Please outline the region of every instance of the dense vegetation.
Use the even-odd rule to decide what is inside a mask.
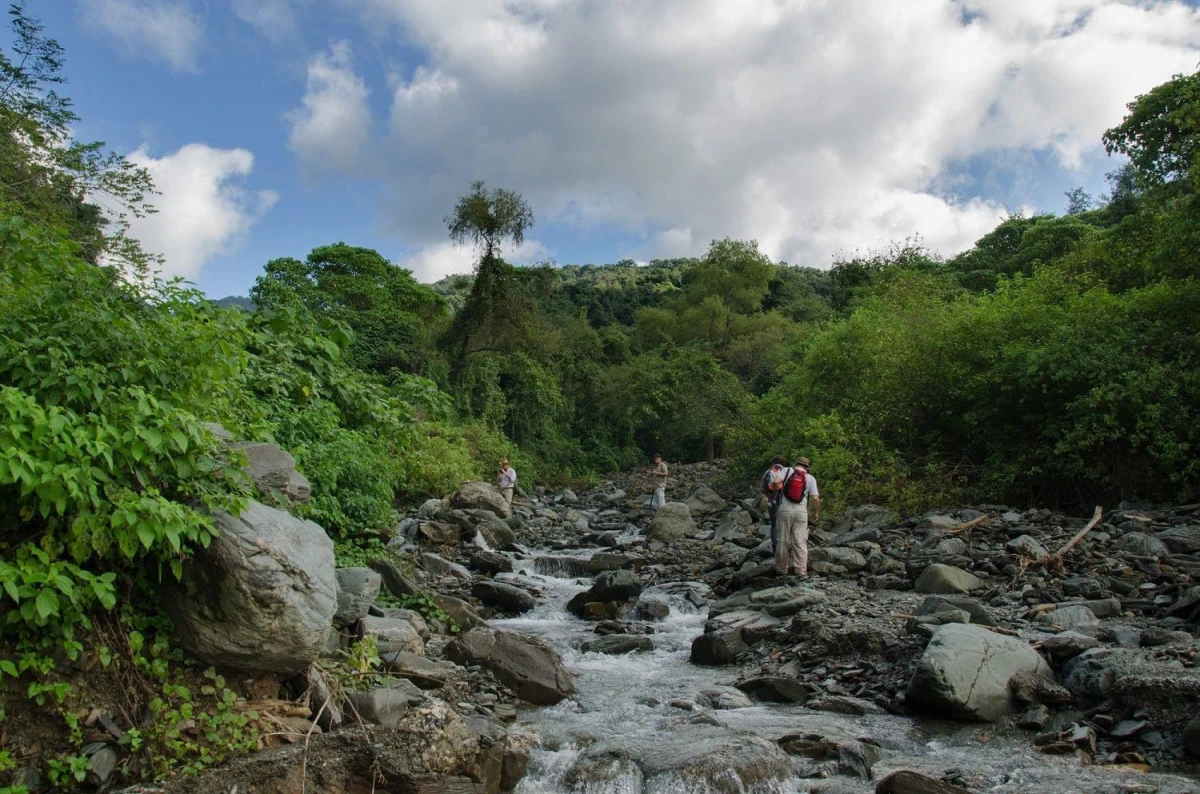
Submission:
[[[1102,201],[1072,190],[1067,215],[1011,216],[966,252],[944,260],[911,243],[838,263],[828,271],[773,262],[751,241],[717,240],[700,259],[517,269],[501,258],[535,220],[518,194],[474,184],[446,220],[449,233],[479,248],[477,272],[427,287],[371,250],[338,243],[266,263],[250,298],[214,303],[195,290],[151,276],[152,262],[124,235],[124,216],[151,211],[149,176],[98,144],[74,141],[70,103],[52,90],[61,80],[62,51],[17,7],[14,51],[0,57],[0,464],[0,632],[16,651],[0,658],[0,678],[19,680],[27,695],[77,721],[58,663],[87,653],[84,637],[97,637],[99,657],[150,683],[163,718],[144,734],[148,777],[179,763],[202,765],[250,742],[244,717],[230,712],[220,686],[206,686],[211,707],[200,710],[175,677],[151,590],[213,536],[209,508],[239,509],[249,487],[205,424],[217,421],[241,438],[273,440],[292,452],[313,484],[314,500],[303,510],[329,530],[346,560],[388,536],[398,508],[491,473],[500,455],[511,456],[525,484],[570,481],[640,464],[655,450],[676,461],[727,455],[744,481],[775,453],[804,453],[835,505],[883,499],[904,510],[955,500],[1061,504],[1129,498],[1182,502],[1200,497],[1200,198],[1200,74],[1178,77],[1131,103],[1127,120],[1104,135],[1105,146],[1128,158]],[[181,709],[206,715],[213,739],[206,748],[188,746],[170,733]],[[78,757],[68,755],[50,771],[62,783],[79,773]],[[103,194],[119,211],[105,214],[92,201]],[[0,773],[12,763],[0,746]]]

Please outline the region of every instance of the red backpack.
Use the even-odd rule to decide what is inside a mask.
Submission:
[[[807,473],[803,470],[798,468],[793,468],[783,483],[783,495],[790,501],[796,503],[802,502],[805,498],[806,492]]]

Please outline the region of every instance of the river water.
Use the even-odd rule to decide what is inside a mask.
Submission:
[[[566,773],[584,748],[598,740],[621,736],[648,743],[659,741],[689,714],[671,701],[694,701],[702,690],[733,685],[738,668],[705,668],[689,664],[691,640],[702,632],[707,612],[678,596],[648,590],[644,597],[668,602],[671,616],[654,624],[655,651],[618,656],[580,652],[581,642],[594,636],[594,626],[567,613],[565,603],[592,584],[585,575],[587,551],[582,550],[570,560],[559,551],[517,561],[517,576],[535,578],[547,597],[533,610],[518,618],[492,621],[498,627],[542,637],[556,648],[574,677],[578,693],[556,706],[523,711],[519,722],[537,728],[542,745],[532,753],[530,771],[516,794],[720,794],[716,788],[654,777],[645,785],[633,774],[598,784],[566,785]],[[1049,756],[1036,751],[1027,734],[1008,736],[993,734],[987,726],[928,723],[891,715],[851,717],[786,705],[759,705],[749,708],[721,710],[712,713],[723,725],[774,740],[789,734],[814,734],[837,743],[866,737],[883,748],[883,757],[874,767],[876,781],[893,770],[910,769],[937,779],[956,769],[963,784],[974,794],[1051,794],[1182,794],[1200,792],[1200,782],[1175,775],[1141,773],[1112,767],[1083,766],[1074,758]],[[875,782],[852,777],[812,778],[816,766],[797,763],[797,776],[767,789],[772,794],[799,792],[874,792]]]

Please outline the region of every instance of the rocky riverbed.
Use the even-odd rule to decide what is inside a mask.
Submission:
[[[810,578],[779,578],[771,567],[767,525],[751,500],[714,488],[721,469],[700,464],[675,468],[665,509],[649,511],[641,475],[618,477],[587,493],[539,492],[518,499],[511,512],[486,483],[468,483],[445,500],[431,500],[399,524],[388,557],[335,573],[336,627],[325,653],[343,650],[361,637],[374,636],[383,665],[370,686],[339,692],[310,668],[306,741],[272,749],[166,790],[332,791],[619,792],[661,791],[772,792],[1189,792],[1200,790],[1200,677],[1195,668],[1200,589],[1192,583],[1200,562],[1200,506],[1164,508],[1130,504],[1105,512],[1078,538],[1088,518],[985,504],[903,519],[875,506],[858,507],[813,530]],[[397,607],[397,600],[437,602],[434,612]]]

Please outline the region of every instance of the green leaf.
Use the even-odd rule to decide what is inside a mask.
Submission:
[[[39,592],[36,601],[36,610],[40,618],[44,620],[52,615],[57,615],[59,611],[59,600],[57,595],[52,590],[44,589]]]

